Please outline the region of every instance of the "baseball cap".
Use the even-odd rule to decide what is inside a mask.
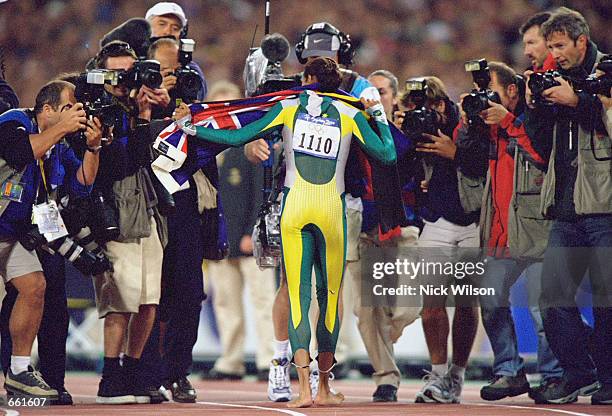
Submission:
[[[146,20],[150,20],[152,17],[165,15],[170,14],[174,15],[180,19],[183,28],[187,24],[187,19],[183,10],[179,4],[172,2],[159,2],[147,11],[145,17]]]
[[[338,36],[320,32],[314,32],[306,36],[304,40],[304,50],[302,53],[302,57],[306,58],[315,56],[335,58],[340,47],[340,40]]]

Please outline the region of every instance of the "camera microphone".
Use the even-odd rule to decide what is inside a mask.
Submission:
[[[261,49],[263,54],[269,61],[274,62],[281,62],[285,60],[289,54],[290,46],[288,41],[282,34],[278,33],[274,33],[265,36],[261,43]]]

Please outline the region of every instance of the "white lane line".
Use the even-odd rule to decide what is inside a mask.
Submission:
[[[208,402],[198,401],[197,404],[211,405],[216,406],[221,406],[230,407],[252,409],[259,410],[263,410],[281,413],[293,416],[307,416],[304,414],[299,412],[286,409],[272,408],[264,407],[260,406],[244,405],[231,404],[212,402]]]
[[[565,410],[553,408],[547,408],[535,407],[512,405],[495,404],[479,403],[472,403],[468,402],[464,405],[482,406],[487,407],[498,407],[519,409],[534,410],[549,412],[564,414],[575,416],[595,416],[587,413],[582,413]]]
[[[7,415],[5,416],[18,416],[21,414],[17,411],[8,409],[0,409],[2,411]]]

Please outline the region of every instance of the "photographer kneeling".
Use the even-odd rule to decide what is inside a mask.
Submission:
[[[95,191],[101,193],[107,201],[115,201],[112,205],[118,216],[119,236],[106,244],[105,254],[113,264],[114,271],[94,277],[97,307],[100,318],[104,318],[104,367],[96,401],[102,404],[148,403],[161,401],[156,388],[149,392],[148,385],[137,374],[138,363],[152,327],[160,297],[163,247],[167,239],[164,220],[158,212],[156,195],[147,167],[150,163],[152,137],[148,126],[154,106],[168,106],[170,99],[167,90],[155,86],[161,84],[161,75],[153,70],[143,68],[131,47],[126,42],[114,41],[104,46],[96,57],[96,68],[111,70],[117,74],[118,84],[104,86],[124,108],[114,126],[114,141],[102,149],[100,172],[95,184]],[[125,351],[122,366],[118,356]]]
[[[76,103],[73,84],[61,81],[52,81],[41,89],[36,98],[36,104],[33,110],[11,110],[0,116],[0,124],[3,132],[0,142],[2,197],[0,201],[0,272],[5,282],[16,288],[18,295],[10,317],[9,325],[12,342],[11,364],[6,376],[5,387],[9,393],[21,396],[44,397],[50,400],[58,399],[58,391],[50,387],[30,365],[30,356],[33,342],[38,332],[43,311],[46,284],[41,265],[34,248],[26,249],[24,244],[30,247],[31,237],[37,236],[36,245],[56,247],[67,234],[55,198],[60,186],[74,197],[87,196],[97,175],[99,157],[97,152],[86,152],[82,164],[76,157],[73,151],[60,141],[68,134],[84,129],[88,148],[95,149],[100,145],[102,133],[100,120],[95,119],[88,121],[82,104]]]

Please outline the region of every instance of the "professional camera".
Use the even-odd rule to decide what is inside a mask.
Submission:
[[[546,99],[542,95],[544,91],[556,86],[562,85],[554,78],[561,77],[561,75],[558,71],[550,70],[545,72],[531,74],[528,84],[532,94],[532,102],[536,105],[544,105],[549,106],[554,104]]]
[[[427,83],[425,78],[414,78],[406,81],[406,87],[411,101],[417,107],[413,110],[405,112],[405,116],[401,128],[402,132],[410,139],[418,143],[428,142],[431,140],[423,138],[424,133],[436,135],[438,127],[438,116],[435,110],[428,109],[425,105],[427,98]]]
[[[276,267],[280,264],[281,250],[280,221],[281,209],[279,202],[276,201],[272,202],[267,202],[263,204],[259,213],[252,235],[254,250],[254,255],[257,265],[261,268],[272,267]]]
[[[474,89],[466,96],[462,99],[462,108],[466,115],[470,126],[476,124],[485,124],[480,115],[480,113],[490,107],[489,100],[497,103],[501,103],[501,99],[497,93],[490,90],[489,86],[491,79],[487,61],[483,59],[465,62],[465,68],[466,72],[471,72],[474,82],[478,87],[478,89]]]
[[[604,74],[598,77],[596,74],[592,74],[584,80],[580,81],[573,81],[573,86],[575,89],[583,91],[590,94],[597,94],[609,97],[611,96],[610,92],[612,87],[612,55],[604,55],[597,66],[597,70],[602,71]]]
[[[20,242],[25,249],[31,251],[38,249],[42,249],[52,254],[58,253],[74,265],[75,268],[83,274],[88,276],[101,274],[112,269],[111,263],[104,255],[100,249],[95,254],[84,247],[70,237],[66,236],[50,242],[47,241],[44,235],[40,234],[37,226],[33,226],[20,238]]]
[[[251,96],[260,95],[289,89],[300,85],[300,83],[294,76],[293,78],[284,76],[281,66],[281,62],[287,58],[290,48],[289,43],[285,37],[277,32],[264,37],[259,48],[251,48],[248,56],[246,60],[243,76],[246,89],[246,95]]]
[[[191,39],[180,39],[179,58],[180,67],[174,73],[177,79],[176,86],[175,85],[176,96],[181,98],[184,102],[189,103],[195,102],[202,85],[202,82],[199,73],[194,69],[189,66],[192,60],[195,47],[195,41]]]
[[[105,70],[92,70],[79,75],[75,82],[75,98],[78,102],[82,103],[88,119],[96,117],[102,122],[103,137],[108,137],[110,134],[110,128],[115,125],[120,118],[122,109],[113,96],[104,89],[104,83],[113,84],[117,82],[116,72]],[[83,130],[68,136],[67,140],[77,153],[82,154],[86,148],[86,139]],[[103,140],[102,145],[106,144]]]
[[[160,63],[155,60],[140,60],[135,62],[131,69],[124,71],[118,71],[117,76],[116,84],[125,86],[131,89],[138,89],[143,85],[153,89],[159,88],[162,84],[163,78],[161,74]]]
[[[88,197],[71,200],[62,210],[62,217],[70,236],[77,238],[81,243],[83,237],[92,235],[92,238],[101,243],[105,243],[114,240],[119,237],[120,232],[115,210],[105,199],[101,194],[95,192]]]

